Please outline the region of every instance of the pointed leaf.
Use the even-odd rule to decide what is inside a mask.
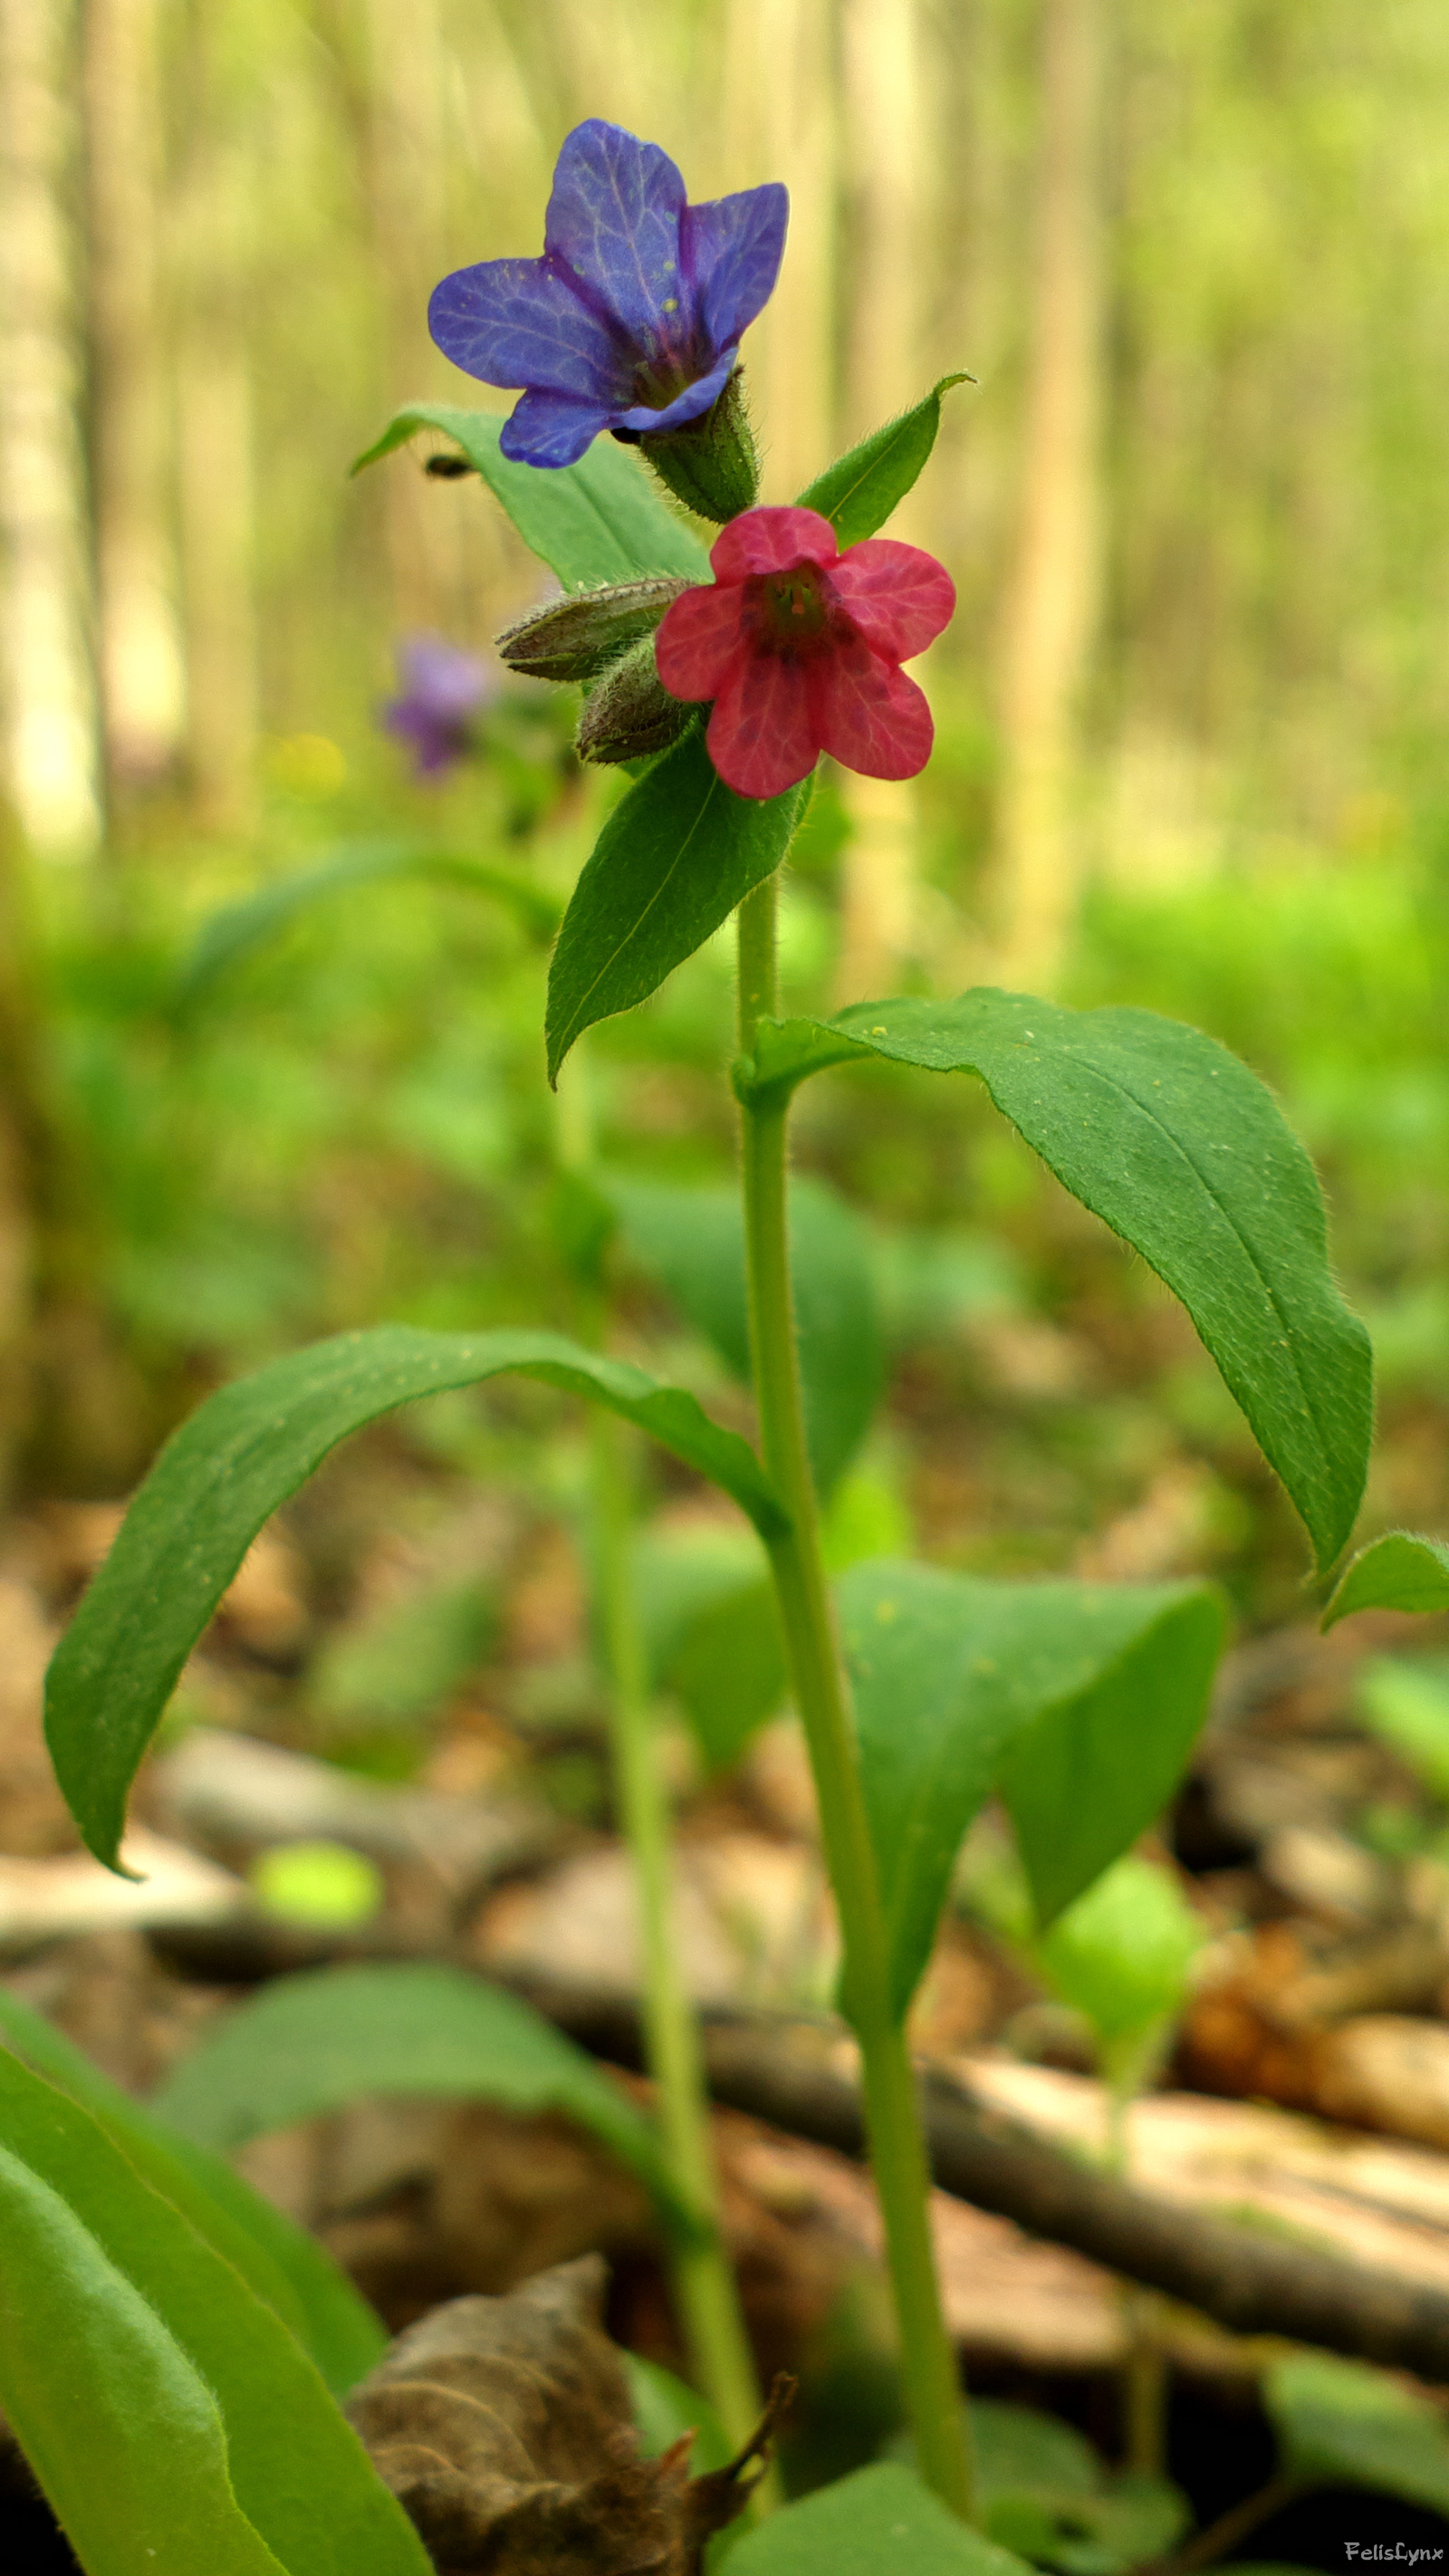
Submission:
[[[161,2116],[201,2145],[227,2152],[255,2136],[338,2108],[366,2093],[436,2093],[501,2102],[521,2110],[561,2109],[601,2139],[645,2184],[664,2211],[686,2226],[691,2220],[650,2122],[582,2050],[521,2001],[460,1971],[427,1963],[327,1968],[277,1980],[222,2021],[177,2068],[155,2099]]]
[[[444,405],[416,404],[402,409],[374,445],[355,461],[354,473],[395,451],[420,429],[431,429],[453,440],[493,492],[530,550],[552,569],[568,592],[625,581],[656,573],[682,574],[702,583],[711,578],[706,551],[667,506],[630,450],[609,439],[599,439],[576,465],[548,471],[505,459],[499,449],[502,416]]]
[[[363,884],[403,876],[430,877],[499,899],[516,911],[527,928],[542,939],[552,938],[560,918],[560,907],[550,891],[520,871],[403,841],[381,840],[346,845],[318,865],[263,885],[253,893],[216,911],[205,923],[178,977],[177,1002],[184,1007],[314,904]]]
[[[291,2576],[426,2576],[426,2553],[303,2351],[275,2314],[175,2208],[151,2187],[90,2115],[7,2052],[0,2052],[0,2307],[0,2399],[93,2576],[146,2567],[148,2545],[160,2566],[223,2567],[245,2576],[280,2565]],[[145,2536],[132,2559],[117,2554],[123,2518]]]
[[[869,1244],[859,1220],[845,1202],[819,1180],[801,1179],[790,1185],[790,1233],[796,1321],[808,1444],[817,1487],[824,1494],[835,1484],[862,1439],[884,1387],[885,1352]],[[749,1384],[750,1354],[743,1219],[738,1188],[672,1188],[606,1178],[601,1183],[618,1212],[622,1241],[641,1265],[655,1276],[742,1383]]]
[[[115,1542],[53,1658],[47,1684],[47,1736],[58,1779],[90,1849],[115,1866],[130,1782],[184,1664],[261,1526],[343,1437],[412,1400],[514,1372],[603,1403],[724,1487],[767,1535],[779,1531],[784,1517],[754,1453],[742,1438],[713,1424],[689,1394],[660,1386],[641,1371],[548,1333],[445,1334],[402,1325],[337,1336],[274,1362],[207,1399],[165,1446],[128,1511]]]
[[[880,1560],[850,1569],[837,1586],[843,1641],[852,1683],[863,1779],[890,1934],[893,2003],[903,2016],[925,1967],[964,1832],[994,1786],[1005,1787],[1041,1918],[1058,1913],[1158,1812],[1201,1722],[1222,1631],[1222,1611],[1212,1591],[1196,1586],[1101,1586],[1068,1582],[1006,1583],[964,1576],[919,1564]]]
[[[1027,2576],[1026,2563],[959,2521],[909,2468],[888,2461],[862,2469],[773,2514],[734,2545],[727,2559],[732,2576],[895,2576],[898,2570],[913,2576]]]
[[[1362,1493],[1372,1429],[1372,1364],[1368,1336],[1339,1295],[1328,1262],[1324,1211],[1312,1167],[1265,1086],[1231,1054],[1203,1034],[1139,1009],[1077,1011],[984,988],[945,1003],[914,998],[854,1006],[831,1022],[792,1021],[762,1028],[746,1089],[774,1091],[861,1052],[936,1070],[979,1074],[995,1104],[1069,1191],[1134,1247],[1180,1299],[1309,1530],[1320,1566],[1332,1563],[1349,1536]]]
[[[585,1028],[642,1002],[711,935],[747,893],[780,865],[809,798],[809,779],[775,798],[758,802],[738,796],[725,785],[710,760],[698,725],[638,779],[609,817],[577,883],[558,938],[549,979],[546,1025],[550,1081]]]
[[[1282,2446],[1282,2466],[1289,2475],[1317,2484],[1352,2484],[1395,2494],[1441,2515],[1449,2515],[1449,2436],[1439,2415],[1422,2399],[1371,2367],[1305,2353],[1276,2362],[1266,2373],[1263,2397]]]
[[[222,2157],[171,2131],[153,2112],[111,2082],[66,2036],[7,1989],[0,1986],[0,2029],[19,2057],[92,2115],[146,2181],[183,2214],[296,2334],[336,2396],[344,2394],[375,2362],[388,2341],[382,2323],[318,2242],[243,2180]]]
[[[1376,1539],[1352,1560],[1341,1577],[1321,1618],[1324,1631],[1354,1612],[1375,1609],[1432,1614],[1449,1610],[1449,1541],[1397,1531]]]
[[[834,525],[841,551],[876,533],[917,480],[933,449],[939,427],[942,393],[958,384],[973,381],[964,371],[943,376],[920,404],[871,434],[830,466],[800,494],[797,506],[812,508]]]

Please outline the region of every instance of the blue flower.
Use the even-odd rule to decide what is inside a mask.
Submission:
[[[696,206],[688,203],[681,173],[663,150],[597,118],[573,129],[560,150],[547,212],[543,257],[487,261],[452,273],[434,290],[429,309],[431,336],[453,363],[486,383],[524,391],[500,437],[503,455],[539,467],[563,467],[577,461],[602,429],[654,435],[677,430],[711,410],[732,375],[740,336],[768,299],[778,274],[789,210],[785,187],[772,183]]]
[[[481,659],[435,636],[419,635],[401,641],[396,652],[401,694],[379,712],[384,729],[409,743],[418,778],[438,777],[474,748],[474,721],[498,691],[498,680]]]

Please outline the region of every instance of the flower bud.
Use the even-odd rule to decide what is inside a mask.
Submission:
[[[590,679],[608,667],[624,649],[649,636],[669,606],[690,584],[686,577],[659,576],[567,596],[530,613],[501,632],[495,646],[507,667],[528,677],[565,682]]]
[[[744,399],[742,370],[737,368],[712,408],[700,418],[664,435],[639,434],[640,451],[667,488],[697,516],[724,524],[756,504],[760,477],[759,458]]]
[[[600,763],[618,763],[643,758],[666,749],[684,733],[694,719],[695,710],[670,696],[658,680],[652,634],[628,651],[600,679],[587,698],[576,734],[576,747],[582,760]]]

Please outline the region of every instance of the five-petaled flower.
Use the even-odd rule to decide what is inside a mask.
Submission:
[[[485,663],[476,656],[437,637],[422,634],[403,640],[396,649],[400,694],[380,711],[383,728],[410,744],[416,774],[423,778],[438,776],[473,748],[475,719],[497,693],[498,681]]]
[[[748,798],[772,798],[808,775],[822,751],[864,775],[897,780],[917,775],[929,759],[934,729],[926,696],[898,667],[941,633],[955,609],[955,588],[947,571],[925,551],[893,540],[871,538],[838,554],[833,526],[808,507],[759,507],[741,514],[724,529],[710,551],[715,585],[688,590],[669,607],[655,636],[657,668],[665,689],[680,700],[714,700],[706,737],[710,758],[727,785]]]
[[[662,150],[598,118],[572,130],[560,150],[547,211],[543,257],[491,260],[452,273],[432,293],[428,322],[437,345],[463,370],[496,387],[524,389],[500,437],[503,455],[540,467],[564,467],[577,461],[602,429],[655,435],[677,430],[711,410],[734,370],[739,339],[773,291],[783,249],[788,209],[787,191],[776,183],[691,206],[680,171]]]

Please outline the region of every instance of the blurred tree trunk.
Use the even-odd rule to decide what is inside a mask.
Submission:
[[[176,119],[185,137],[170,228],[176,245],[176,419],[182,603],[187,681],[186,761],[201,818],[217,828],[244,827],[254,808],[259,709],[255,478],[249,285],[256,195],[262,179],[238,127],[219,52],[226,31],[212,0],[191,0],[177,68]]]
[[[725,161],[732,189],[780,179],[791,190],[790,226],[780,284],[746,341],[747,382],[764,449],[764,498],[786,502],[828,462],[834,450],[836,403],[834,293],[837,244],[837,81],[833,0],[728,0],[725,34]]]
[[[159,219],[163,164],[157,0],[85,0],[84,112],[89,210],[89,284],[99,657],[107,782],[112,793],[164,779],[176,764],[184,731],[184,684],[169,509],[170,427],[159,257]]]
[[[369,54],[365,147],[372,230],[384,305],[384,413],[425,390],[437,366],[426,322],[429,294],[445,269],[446,63],[439,0],[369,0],[367,19]],[[452,622],[458,608],[446,544],[457,512],[436,506],[444,497],[401,464],[384,477],[381,504],[395,619],[400,631],[427,631]]]
[[[1104,0],[1042,0],[1037,218],[1018,550],[1005,608],[1000,695],[1002,768],[993,895],[1001,974],[1010,985],[1051,986],[1075,912],[1081,863],[1075,726],[1097,617],[1100,577],[1099,431],[1101,406],[1103,277],[1100,148]]]
[[[845,135],[842,161],[853,187],[852,259],[846,389],[849,437],[858,438],[919,399],[923,312],[922,273],[927,223],[920,22],[917,0],[845,0],[843,30]],[[853,829],[845,860],[837,999],[841,1004],[895,991],[901,965],[914,949],[919,814],[916,784],[881,782],[845,772],[840,783]],[[891,520],[890,533],[910,541],[918,534],[911,495]]]
[[[62,854],[90,848],[99,832],[94,681],[90,662],[87,497],[77,413],[81,387],[73,210],[74,122],[70,105],[76,67],[77,20],[69,0],[0,0],[0,537],[4,557],[0,604],[0,665],[9,785],[25,835],[38,850]]]

